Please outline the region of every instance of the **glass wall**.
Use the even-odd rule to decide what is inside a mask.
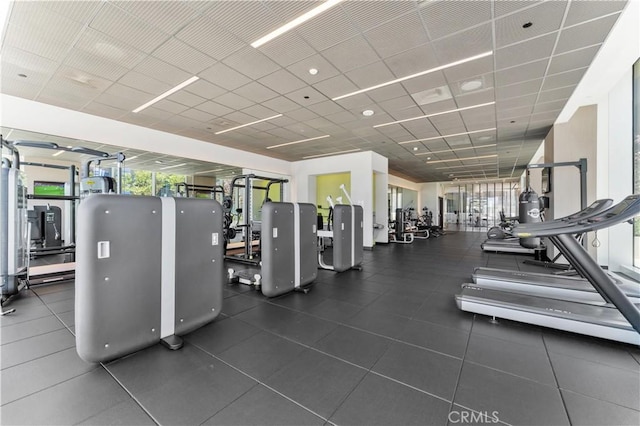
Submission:
[[[457,229],[465,231],[485,231],[489,228],[500,224],[500,212],[502,211],[506,217],[516,217],[518,212],[518,198],[520,191],[519,182],[515,181],[500,182],[493,182],[471,183],[445,186],[445,198],[444,213],[445,227],[449,229]]]

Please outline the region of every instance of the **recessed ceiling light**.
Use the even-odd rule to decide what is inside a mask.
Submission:
[[[398,142],[398,144],[405,144],[417,142],[434,140],[441,139],[458,136],[473,134],[483,132],[496,130],[496,128],[486,128],[488,129],[483,129],[474,131],[464,132],[454,134],[444,135],[433,137],[406,141]]]
[[[492,136],[484,135],[486,136],[481,136],[477,139],[480,141],[486,141],[492,139]]]
[[[148,102],[140,106],[132,111],[133,113],[137,113],[143,110],[157,102],[167,97],[183,88],[196,81],[200,79],[198,78],[200,77],[194,76],[181,83],[169,90],[165,92]]]
[[[521,28],[529,28],[533,25],[532,22],[527,22],[521,26],[523,27]]]
[[[405,122],[438,116],[455,112],[465,111],[471,109],[478,108],[486,106],[494,105],[496,101],[491,101],[493,102],[489,102],[470,106],[458,108],[420,116],[395,121],[386,123],[379,124],[372,127],[377,128],[382,127],[394,124],[400,124]]]
[[[441,160],[439,160],[427,162],[427,164],[432,164],[446,162],[460,161],[464,161],[476,159],[480,159],[497,157],[497,154],[493,154],[489,155],[477,156],[473,157],[457,158]]]
[[[431,160],[432,157],[427,157],[427,160]]]
[[[512,124],[517,122],[515,120],[511,120],[510,123]]]
[[[264,44],[294,28],[309,20],[332,7],[341,2],[343,0],[328,0],[298,17],[257,40],[251,44],[252,47],[257,48]]]
[[[237,126],[227,129],[221,131],[215,132],[216,135],[225,133],[230,131],[249,126],[255,124],[283,116],[283,114],[278,114],[273,116],[258,120],[252,122]]]
[[[464,82],[460,85],[460,89],[463,91],[471,91],[476,90],[482,87],[482,81],[480,80],[470,80]]]
[[[363,115],[368,117],[374,115],[374,111],[372,110],[367,109],[362,112]]]
[[[331,136],[329,135],[325,135],[317,137],[316,137],[290,142],[275,145],[271,146],[268,146],[267,149],[271,149],[280,147],[285,146],[301,143],[326,138]]]
[[[18,76],[22,78],[27,78],[27,75],[22,73],[18,74]]]
[[[72,147],[73,146],[70,145],[66,146],[66,148],[71,149]]]
[[[153,161],[157,164],[163,164],[163,161],[159,160],[158,160]]]
[[[317,75],[318,73],[318,69],[314,68],[311,68],[308,70],[309,74],[313,75]]]
[[[418,147],[414,147],[413,150],[413,151],[417,151],[418,149]]]
[[[478,59],[484,58],[493,54],[493,51],[488,51],[483,53],[457,61],[410,75],[389,81],[362,89],[333,98],[331,100],[336,101],[348,97],[390,85],[435,72],[439,71],[459,65]]]

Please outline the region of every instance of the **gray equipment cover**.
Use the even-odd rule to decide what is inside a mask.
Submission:
[[[350,269],[361,264],[363,260],[363,207],[356,205],[335,205],[333,213],[334,233],[333,256],[333,266],[335,271],[340,272]]]
[[[76,318],[76,347],[81,359],[92,362],[100,362],[120,357],[154,344],[166,337],[189,332],[213,320],[221,310],[224,278],[222,244],[222,210],[220,204],[213,200],[177,198],[141,197],[97,194],[81,202],[78,214],[78,227],[75,312]]]
[[[136,197],[117,195],[95,195],[81,202],[78,213],[75,303],[76,346],[79,356],[86,361],[95,362],[116,358],[157,343],[160,339],[161,306],[162,206],[158,197]]]
[[[188,198],[175,198],[176,207],[175,274],[175,335],[185,334],[202,326],[216,318],[221,309],[223,297],[223,288],[220,283],[226,282],[225,277],[222,225],[223,214],[221,205],[216,200]]]
[[[317,210],[314,205],[305,203],[289,203],[271,202],[265,204],[262,209],[262,233],[261,237],[262,265],[262,274],[261,289],[263,294],[268,297],[272,297],[289,292],[313,281],[317,276],[317,265],[316,261],[317,249],[316,243],[317,235]]]

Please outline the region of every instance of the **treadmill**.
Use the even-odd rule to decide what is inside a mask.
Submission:
[[[550,274],[546,273],[538,273],[483,267],[479,267],[474,269],[473,282],[477,286],[489,289],[515,291],[522,293],[573,301],[603,305],[607,303],[585,278]],[[580,212],[558,219],[541,223],[539,227],[550,228],[562,226],[602,214],[610,207],[613,202],[610,198],[596,201]],[[637,299],[633,302],[640,302],[640,284],[615,274],[608,272],[610,277],[629,298]]]
[[[593,287],[606,303],[600,305],[575,301],[561,300],[550,297],[536,296],[515,291],[489,289],[472,284],[464,285],[461,293],[455,296],[458,307],[465,311],[539,325],[632,344],[640,346],[640,306],[635,299],[629,298],[576,240],[572,235],[602,229],[627,221],[640,214],[640,195],[631,195],[615,206],[597,215],[584,219],[567,223],[562,226],[553,226],[542,223],[521,225],[513,229],[514,235],[525,238],[532,237],[549,237],[571,264]]]

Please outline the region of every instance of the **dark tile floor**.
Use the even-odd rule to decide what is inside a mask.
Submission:
[[[309,294],[293,293],[269,300],[244,285],[226,286],[223,314],[214,322],[186,336],[184,349],[173,352],[158,345],[104,365],[91,365],[79,360],[74,347],[74,283],[35,287],[11,303],[18,311],[1,319],[1,424],[123,424],[320,425],[331,424],[374,425],[495,423],[506,424],[640,425],[640,352],[638,348],[507,321],[491,324],[487,318],[458,311],[453,296],[478,265],[526,269],[520,256],[482,253],[479,247],[484,234],[460,232],[407,245],[386,245],[365,253],[364,270],[337,274],[322,270]]]

